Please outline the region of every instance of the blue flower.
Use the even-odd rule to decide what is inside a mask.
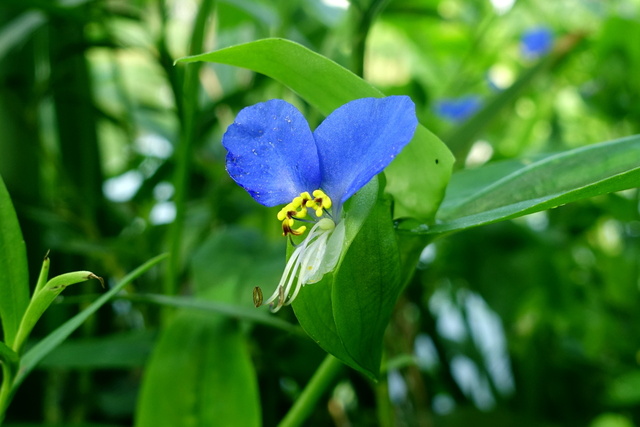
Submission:
[[[476,112],[482,105],[482,100],[477,96],[470,95],[458,98],[449,98],[443,99],[437,102],[435,107],[435,111],[437,115],[447,120],[454,122],[464,121]]]
[[[341,220],[343,203],[385,168],[400,152],[413,136],[417,123],[414,103],[407,96],[394,96],[383,98],[365,98],[352,101],[336,109],[312,132],[306,120],[294,106],[282,100],[272,100],[242,109],[223,137],[222,142],[227,151],[226,164],[228,174],[258,202],[266,206],[285,205],[276,216],[282,222],[283,236],[304,235],[308,224],[312,227],[302,242],[298,244],[290,257],[281,280],[272,296],[265,303],[271,303],[277,300],[273,312],[291,303],[303,285],[319,281],[325,274],[333,270],[339,258],[344,238],[344,224]],[[256,287],[254,301],[258,307],[262,301],[261,291]]]
[[[551,31],[545,27],[536,27],[538,28],[531,29],[524,33],[521,39],[523,56],[531,58],[536,58],[541,56],[548,52],[552,46],[553,42],[553,36]]]

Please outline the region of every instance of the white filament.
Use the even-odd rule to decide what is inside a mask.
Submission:
[[[270,309],[274,312],[278,311],[282,306],[291,304],[298,294],[302,286],[320,281],[326,273],[332,271],[338,261],[344,239],[344,225],[340,222],[337,227],[334,222],[327,218],[323,218],[312,227],[308,235],[294,251],[288,261],[280,281],[273,294],[265,303],[270,304],[277,300],[277,304]]]

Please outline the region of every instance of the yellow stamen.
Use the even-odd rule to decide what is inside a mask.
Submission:
[[[283,235],[293,234],[294,235],[302,235],[306,230],[305,226],[294,229],[294,220],[307,217],[308,209],[313,209],[317,217],[323,216],[323,211],[330,208],[332,204],[331,199],[321,190],[314,190],[313,197],[307,192],[300,193],[300,196],[295,198],[278,212],[277,217],[279,221],[282,221]]]
[[[331,199],[321,190],[315,190],[313,193],[314,198],[307,203],[307,206],[315,211],[317,217],[322,217],[323,211],[330,208],[332,204]]]

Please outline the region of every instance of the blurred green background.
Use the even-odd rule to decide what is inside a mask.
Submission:
[[[292,39],[356,72],[388,94],[407,94],[415,101],[420,121],[444,140],[457,157],[456,170],[512,158],[533,159],[540,155],[640,133],[640,0],[352,0],[193,0],[2,0],[0,7],[0,172],[12,197],[27,244],[32,283],[46,250],[51,250],[52,274],[88,268],[112,284],[137,265],[171,248],[178,255],[168,264],[137,281],[42,363],[21,388],[8,412],[6,424],[131,426],[136,410],[150,412],[138,397],[149,360],[171,372],[175,360],[152,352],[155,344],[182,349],[191,356],[222,360],[216,348],[226,345],[248,367],[247,407],[259,409],[264,426],[277,424],[324,357],[323,351],[301,334],[245,322],[231,322],[240,333],[228,341],[212,341],[224,318],[192,340],[180,336],[178,322],[167,324],[164,306],[146,294],[183,295],[250,306],[252,286],[273,287],[284,264],[284,244],[274,210],[257,205],[225,172],[221,135],[242,107],[273,98],[283,98],[300,107],[314,127],[323,118],[283,86],[263,76],[229,66],[202,65],[195,81],[189,66],[173,66],[176,58],[267,37]],[[368,426],[567,426],[622,427],[640,425],[640,191],[632,189],[440,239],[424,249],[415,276],[398,304],[385,340],[385,378],[377,385],[347,370],[307,425]],[[101,290],[95,283],[70,288],[37,326],[36,336],[43,336],[88,304]],[[223,378],[207,389],[211,399],[225,399]],[[183,310],[181,323],[193,322],[199,312]],[[277,316],[295,324],[291,309]],[[185,227],[173,226],[177,214]],[[198,85],[191,93],[189,79]]]

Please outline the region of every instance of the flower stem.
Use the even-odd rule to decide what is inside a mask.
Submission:
[[[317,370],[301,394],[292,407],[277,427],[293,427],[302,425],[314,409],[317,403],[327,389],[333,382],[343,367],[343,363],[331,355],[327,356]]]

